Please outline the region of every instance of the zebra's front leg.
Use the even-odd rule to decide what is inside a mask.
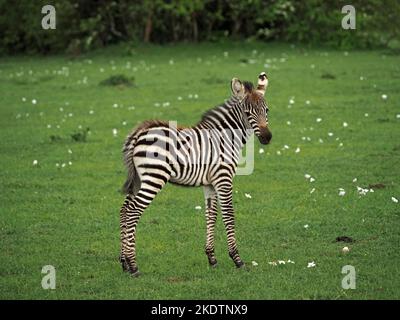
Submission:
[[[222,214],[222,219],[226,230],[228,246],[229,255],[232,259],[236,266],[236,267],[241,268],[244,264],[239,255],[236,242],[235,233],[235,226],[234,213],[232,201],[232,182],[228,183],[226,182],[216,187],[217,192]]]
[[[205,251],[208,258],[209,263],[212,267],[216,266],[217,262],[214,251],[214,230],[217,217],[217,195],[215,189],[210,185],[208,186],[204,186],[204,193],[206,209],[206,242]]]

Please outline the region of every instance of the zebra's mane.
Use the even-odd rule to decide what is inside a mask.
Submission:
[[[203,114],[199,123],[200,123],[209,119],[209,118],[213,118],[214,111],[216,111],[222,109],[228,110],[230,109],[236,104],[237,100],[236,98],[232,96],[231,98],[225,101],[225,103],[218,105],[211,109],[207,111]],[[248,81],[244,81],[243,84],[244,88],[247,93],[251,93],[254,91],[254,87],[253,83]]]

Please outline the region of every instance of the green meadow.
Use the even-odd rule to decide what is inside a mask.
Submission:
[[[65,55],[47,56],[17,56],[0,58],[0,244],[0,298],[5,299],[400,299],[400,293],[400,95],[400,57],[388,51],[347,51],[255,42],[229,42],[157,46],[137,46],[121,45],[75,57]],[[204,251],[205,239],[204,201],[202,188],[184,188],[168,184],[144,213],[138,226],[137,249],[140,278],[133,278],[122,272],[119,262],[119,209],[125,196],[119,192],[126,176],[121,150],[126,136],[140,122],[147,119],[175,120],[182,125],[195,125],[204,112],[230,97],[230,80],[234,77],[255,82],[260,71],[266,71],[269,77],[266,99],[270,109],[269,118],[273,137],[270,145],[263,146],[254,140],[254,169],[251,175],[237,176],[234,181],[234,201],[238,247],[247,268],[237,270],[228,255],[224,226],[219,214],[216,229],[217,269],[210,268]],[[53,265],[56,271],[56,290],[42,289],[42,266]],[[354,266],[356,289],[342,289],[342,268],[347,265]],[[131,84],[103,81],[117,75],[117,80],[129,80]],[[351,242],[338,241],[337,237],[348,237]]]

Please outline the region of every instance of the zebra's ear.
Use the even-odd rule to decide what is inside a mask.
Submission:
[[[259,76],[258,77],[258,83],[257,88],[256,90],[264,96],[266,89],[268,85],[268,78],[265,72],[261,72]]]
[[[245,94],[245,89],[242,83],[239,79],[235,78],[234,77],[231,81],[231,86],[232,94],[237,97],[239,98],[243,98]]]

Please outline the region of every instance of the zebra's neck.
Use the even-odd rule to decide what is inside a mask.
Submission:
[[[210,110],[204,114],[201,120],[196,127],[202,129],[212,129],[224,130],[235,139],[237,143],[236,147],[240,150],[243,146],[247,142],[253,131],[241,107],[239,99],[233,97],[222,104]]]

